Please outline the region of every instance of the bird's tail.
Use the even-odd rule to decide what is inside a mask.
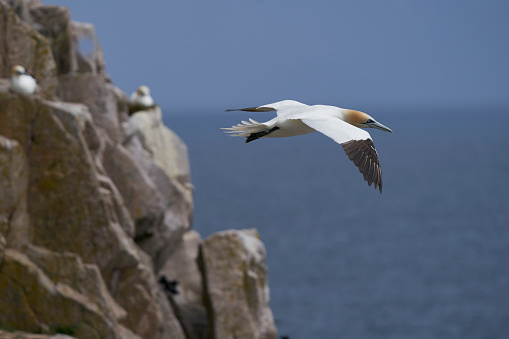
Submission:
[[[268,134],[270,130],[267,126],[254,120],[250,118],[249,121],[243,121],[239,124],[230,128],[221,128],[227,133],[231,134],[231,136],[245,137],[247,138],[246,143],[259,138]]]

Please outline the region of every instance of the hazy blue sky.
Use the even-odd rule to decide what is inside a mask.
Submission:
[[[375,106],[404,107],[463,106],[467,105],[486,106],[509,105],[509,0],[428,0],[424,1],[398,0],[313,1],[291,0],[217,0],[213,1],[183,0],[161,1],[47,1],[43,2],[70,6],[73,20],[93,23],[106,56],[107,69],[115,84],[129,94],[140,84],[149,85],[156,101],[166,109],[218,109],[259,105],[285,99],[294,99],[310,104],[322,103],[361,109]]]

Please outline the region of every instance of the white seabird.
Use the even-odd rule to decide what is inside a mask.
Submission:
[[[276,111],[277,117],[263,123],[250,119],[230,128],[222,128],[233,136],[246,137],[246,143],[262,137],[288,137],[306,134],[318,131],[331,138],[342,146],[349,159],[353,161],[363,175],[369,186],[373,184],[375,189],[379,188],[380,194],[382,190],[382,175],[378,155],[369,133],[360,128],[374,128],[393,133],[391,129],[379,123],[367,114],[359,111],[324,105],[315,105],[311,106],[292,100],[286,100],[257,107],[226,110],[231,111],[265,112],[270,111]]]
[[[154,102],[150,94],[150,90],[148,86],[143,85],[138,87],[138,89],[134,92],[132,94],[130,98],[130,104],[135,107],[140,108],[148,108],[154,106]]]
[[[20,65],[17,65],[12,68],[11,75],[11,83],[9,88],[14,92],[20,94],[29,95],[34,93],[37,88],[37,84],[36,81],[32,75],[26,71],[24,67]]]

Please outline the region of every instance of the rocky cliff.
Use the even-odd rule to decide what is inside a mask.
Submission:
[[[0,1],[0,338],[219,338],[275,338],[276,332],[270,308],[263,244],[254,230],[220,232],[203,241],[191,227],[193,204],[190,171],[186,145],[162,123],[160,109],[156,107],[129,115],[126,93],[115,87],[107,74],[103,55],[92,25],[72,22],[68,9],[32,1]],[[24,66],[38,80],[38,91],[32,95],[15,94],[9,90],[11,68],[18,64]],[[93,53],[81,53],[78,47],[80,39],[89,39],[94,45]]]

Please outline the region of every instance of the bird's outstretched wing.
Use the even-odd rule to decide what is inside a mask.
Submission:
[[[331,138],[342,146],[349,159],[353,161],[363,175],[369,186],[373,184],[375,189],[379,188],[380,194],[382,191],[382,175],[378,155],[371,138],[368,132],[347,123],[337,118],[328,116],[317,116],[308,116],[300,117],[301,121],[310,127],[318,131]]]
[[[225,111],[241,111],[256,112],[260,112],[277,111],[278,116],[281,111],[286,111],[296,109],[300,109],[304,107],[309,107],[308,105],[292,100],[285,100],[274,103],[260,106],[256,107],[245,108],[235,109],[229,109]]]

